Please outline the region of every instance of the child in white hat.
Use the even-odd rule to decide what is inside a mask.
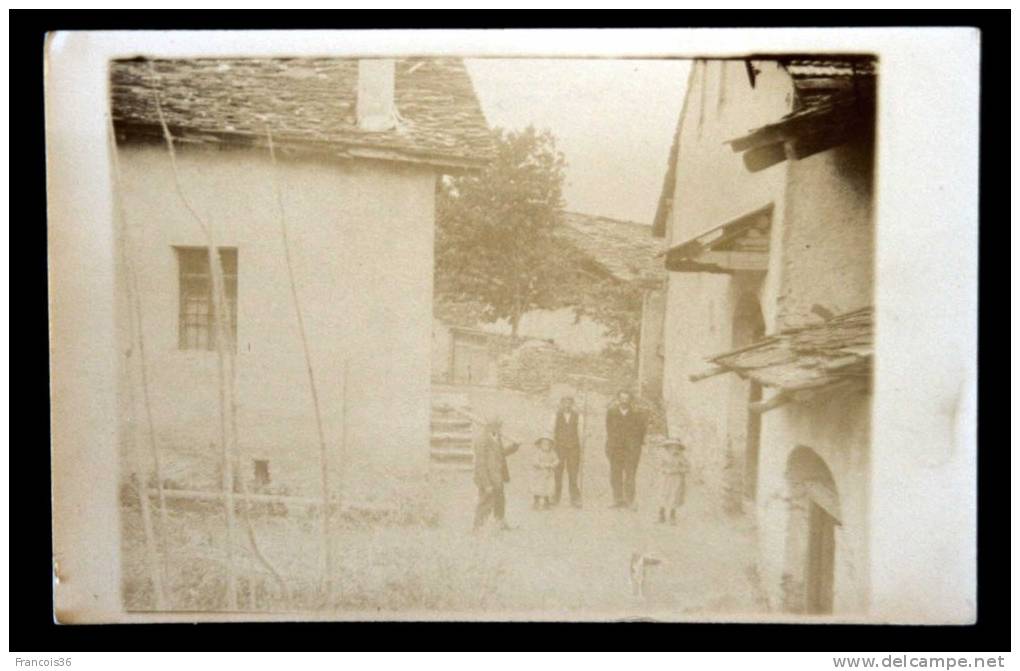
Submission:
[[[684,455],[685,445],[679,439],[666,439],[660,446],[660,457],[658,463],[659,485],[658,500],[659,512],[658,523],[666,523],[666,511],[669,510],[669,524],[676,525],[676,509],[684,504],[686,489],[686,475],[689,470],[689,464]]]
[[[533,508],[537,510],[548,509],[555,494],[555,470],[559,463],[559,459],[553,448],[554,441],[546,436],[535,441],[535,452],[533,460]]]

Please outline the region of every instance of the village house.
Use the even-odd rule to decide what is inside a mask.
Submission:
[[[760,576],[772,610],[806,613],[861,614],[869,604],[869,476],[874,270],[872,204],[875,75],[873,60],[857,57],[811,59],[762,57],[743,60],[702,60],[694,62],[668,165],[653,232],[663,238],[668,281],[665,322],[663,391],[669,432],[688,443],[698,482],[724,509],[752,511],[757,525]]]
[[[636,377],[636,392],[652,400],[660,398],[663,357],[662,341],[666,274],[650,253],[658,249],[658,242],[647,225],[637,222],[621,221],[605,217],[566,212],[560,233],[591,259],[596,272],[608,273],[618,282],[635,287],[641,294],[640,325],[635,345]]]
[[[509,336],[504,336],[481,329],[462,326],[453,323],[449,323],[436,316],[433,320],[432,339],[432,379],[434,383],[460,385],[498,386],[499,382],[499,362],[501,353],[508,348]]]
[[[208,489],[220,487],[221,404],[217,354],[222,344],[235,361],[238,478],[294,493],[315,494],[320,481],[320,431],[334,494],[358,500],[385,498],[401,478],[428,468],[430,349],[435,191],[439,175],[478,169],[492,153],[490,133],[464,65],[459,59],[218,59],[113,61],[110,78],[126,259],[119,269],[123,422],[144,418],[141,372],[136,363],[141,355],[155,441],[163,457],[163,477],[177,486]],[[210,244],[219,248],[230,342],[218,342],[214,321],[214,278],[206,250]],[[131,289],[139,303],[144,353],[134,346],[127,294]],[[163,124],[174,137],[175,163],[165,141]],[[315,375],[317,398],[310,391],[309,367]]]

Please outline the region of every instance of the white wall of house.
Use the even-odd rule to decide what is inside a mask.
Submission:
[[[773,204],[772,244],[777,246],[781,233],[787,171],[782,164],[757,173],[747,172],[740,154],[730,151],[725,142],[779,118],[791,109],[793,89],[789,77],[774,64],[761,63],[752,89],[743,62],[698,62],[692,71],[680,134],[679,159],[671,216],[667,225],[666,244],[672,247],[710,229]],[[694,383],[688,377],[708,367],[705,358],[732,348],[732,317],[741,293],[746,290],[727,275],[671,272],[667,288],[663,391],[670,431],[689,442],[694,473],[714,493],[734,485],[724,480],[735,475],[726,465],[740,464],[740,438],[745,432],[741,421],[730,422],[732,398],[746,394],[746,384],[732,376],[721,376]],[[762,288],[750,287],[761,294],[761,306],[768,332],[775,326],[775,296],[780,268],[770,268]]]
[[[780,257],[782,262],[778,320],[784,328],[820,321],[810,310],[816,303],[837,314],[874,304],[874,227],[871,216],[871,149],[862,143],[851,143],[796,161],[787,161],[788,186]],[[836,393],[833,397],[809,404],[793,403],[764,414],[759,495],[757,502],[762,569],[773,603],[782,604],[780,586],[787,562],[777,547],[787,540],[788,488],[784,473],[790,453],[800,445],[812,449],[826,462],[835,479],[844,516],[836,535],[836,565],[834,591],[834,613],[863,613],[869,606],[868,557],[868,520],[871,396],[864,394],[847,395]]]
[[[759,568],[770,605],[775,610],[782,609],[786,596],[783,585],[799,583],[800,576],[789,575],[792,567],[800,567],[799,557],[789,557],[791,504],[795,506],[786,474],[792,452],[798,447],[806,447],[814,451],[826,464],[834,479],[841,511],[840,526],[836,527],[833,613],[841,614],[864,614],[868,606],[868,548],[870,409],[871,396],[857,392],[831,395],[809,403],[794,403],[766,413],[763,418],[758,494],[756,499],[759,549]]]
[[[837,314],[873,303],[873,225],[871,221],[870,153],[859,146],[843,146],[797,161],[785,161],[757,173],[748,172],[739,156],[722,143],[782,117],[792,106],[792,81],[778,66],[759,62],[755,86],[751,88],[743,62],[701,62],[693,70],[682,126],[672,215],[666,228],[669,247],[769,204],[773,205],[769,268],[764,277],[671,272],[669,277],[665,337],[664,393],[670,432],[689,441],[696,481],[714,493],[732,492],[743,462],[748,384],[731,374],[692,383],[688,377],[709,367],[704,358],[735,347],[733,321],[742,294],[758,295],[766,333],[821,320],[810,310],[816,303]],[[868,606],[868,462],[870,435],[870,396],[857,393],[786,405],[762,415],[756,512],[763,583],[773,609],[782,609],[784,574],[790,571],[790,489],[785,473],[790,454],[800,445],[816,451],[833,475],[842,508],[842,525],[836,529],[834,613],[861,614]],[[775,392],[766,388],[765,400]]]
[[[281,160],[275,172],[281,185],[296,283],[302,306],[335,484],[343,474],[344,495],[358,499],[384,498],[397,484],[390,475],[424,469],[427,458],[434,193],[435,174],[430,170],[385,163]],[[262,150],[179,148],[178,161],[185,193],[212,228],[216,244],[238,249],[237,411],[243,475],[251,477],[251,459],[269,459],[272,481],[299,493],[316,493],[319,449],[304,358],[289,285],[273,183],[274,168]],[[165,455],[169,475],[195,485],[218,485],[219,435],[217,353],[178,349],[179,280],[174,246],[204,246],[207,241],[175,191],[170,162],[163,145],[131,145],[120,147],[121,185],[130,253],[138,270],[148,370],[157,440]],[[343,396],[345,362],[347,373],[346,445]],[[126,320],[120,319],[121,333],[127,344]]]
[[[874,225],[872,221],[871,148],[863,142],[853,142],[798,160],[786,162],[788,185],[785,201],[782,280],[778,298],[781,326],[796,326],[818,321],[818,316],[811,313],[812,306],[818,304],[837,315],[874,304]]]
[[[642,395],[652,398],[660,398],[662,394],[662,378],[664,355],[663,337],[664,333],[664,317],[666,305],[666,287],[658,287],[653,289],[647,289],[643,292],[639,346],[637,354],[639,391]]]

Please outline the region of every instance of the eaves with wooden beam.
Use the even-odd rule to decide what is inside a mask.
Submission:
[[[666,270],[677,272],[706,272],[711,273],[764,272],[768,270],[769,244],[769,234],[771,225],[772,205],[770,204],[748,214],[704,232],[687,241],[672,247],[664,253]]]
[[[798,160],[860,138],[873,137],[875,117],[875,93],[873,77],[854,86],[821,97],[786,116],[778,122],[761,127],[727,142],[734,152],[742,153],[745,166],[750,172],[757,172],[787,160]]]
[[[784,331],[742,348],[708,358],[710,367],[689,377],[694,382],[730,372],[778,391],[770,398],[751,405],[751,411],[761,413],[792,402],[806,402],[819,396],[839,390],[866,390],[870,388],[873,352],[873,308],[867,307],[827,319],[823,322]]]

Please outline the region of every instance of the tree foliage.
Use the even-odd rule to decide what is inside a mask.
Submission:
[[[588,317],[599,323],[605,328],[607,336],[615,341],[618,346],[637,346],[640,331],[642,300],[641,290],[633,284],[621,281],[612,276],[592,277],[586,273],[575,274],[575,280],[564,287],[570,292],[564,294],[563,298],[565,303],[573,307],[577,318]]]
[[[520,132],[495,130],[497,151],[496,159],[479,174],[443,178],[437,193],[436,290],[438,300],[481,306],[481,318],[486,321],[508,320],[516,337],[521,316],[530,310],[572,307],[577,318],[590,317],[606,327],[607,334],[622,345],[635,344],[640,326],[641,295],[639,289],[612,276],[608,271],[556,233],[562,212],[565,162],[551,133],[530,127]]]
[[[556,303],[555,286],[559,274],[552,261],[551,248],[563,203],[562,196],[565,162],[551,133],[530,127],[520,132],[496,130],[496,158],[479,174],[446,178],[441,181],[437,205],[436,288],[439,295],[455,299],[478,300],[486,306],[485,318],[491,321],[507,318],[515,336],[521,316],[528,310],[551,307]]]

